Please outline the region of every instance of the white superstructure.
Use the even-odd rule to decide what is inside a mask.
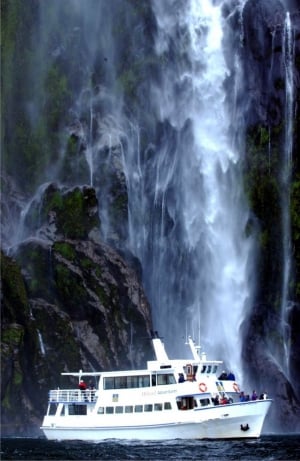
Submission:
[[[49,392],[48,408],[41,428],[48,439],[98,441],[110,438],[148,440],[208,438],[220,439],[233,438],[256,438],[260,436],[264,420],[272,401],[267,398],[240,402],[240,390],[237,381],[217,379],[223,362],[207,360],[203,353],[200,359],[193,341],[189,337],[189,344],[193,355],[193,360],[170,360],[167,355],[161,338],[156,337],[152,340],[157,360],[147,362],[147,369],[112,372],[86,372],[62,373],[76,378],[80,381],[87,379],[97,382],[97,387],[84,389],[56,389]],[[177,378],[181,372],[186,381],[180,383]]]

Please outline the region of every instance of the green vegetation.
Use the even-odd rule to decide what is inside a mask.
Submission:
[[[247,133],[246,142],[246,147],[247,157],[244,173],[244,184],[251,210],[258,219],[259,227],[259,240],[260,248],[259,271],[258,279],[261,287],[260,296],[261,300],[275,306],[280,296],[280,280],[281,276],[280,271],[282,254],[281,249],[282,244],[281,235],[282,230],[281,225],[281,193],[280,166],[281,162],[279,157],[278,138],[278,133],[271,132],[271,137],[268,129],[265,126],[259,125],[249,129]]]
[[[53,246],[53,251],[55,251],[59,253],[65,258],[71,261],[74,261],[76,254],[74,249],[72,245],[66,242],[55,242]]]
[[[300,302],[300,174],[299,172],[292,184],[291,193],[291,219],[292,237],[294,252],[293,250],[293,255],[295,263],[295,289],[296,299]]]
[[[17,320],[16,312],[19,312],[20,318],[25,318],[29,313],[29,304],[26,290],[20,267],[16,261],[6,255],[1,251],[0,257],[1,267],[1,276],[2,290],[6,295],[2,303],[3,305],[2,316],[5,309],[5,317],[8,322],[16,322]]]
[[[68,77],[62,63],[47,60],[46,57],[50,55],[45,42],[46,49],[42,50],[45,59],[43,63],[39,54],[37,54],[38,21],[40,6],[38,2],[17,0],[2,0],[1,5],[1,70],[2,68],[1,111],[3,116],[1,120],[3,163],[5,170],[14,177],[27,193],[34,191],[43,177],[47,178],[47,167],[58,159],[60,137],[59,130],[71,102],[71,93],[69,87]]]

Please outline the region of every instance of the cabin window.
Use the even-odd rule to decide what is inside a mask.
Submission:
[[[147,376],[139,376],[139,387],[150,387],[150,377],[149,375]]]
[[[133,406],[125,406],[125,413],[132,413],[133,411]]]
[[[108,377],[104,378],[104,389],[114,389],[114,378],[112,377]]]
[[[110,406],[108,407],[106,407],[106,414],[113,414],[114,412],[114,407]]]
[[[87,405],[78,405],[72,404],[74,405],[69,405],[69,415],[86,415],[87,413]]]
[[[139,413],[142,412],[143,412],[143,406],[141,405],[135,405],[135,412]]]
[[[162,405],[161,403],[158,403],[154,404],[154,411],[162,411]]]
[[[152,412],[153,407],[152,404],[145,404],[144,407],[144,411],[147,412]]]
[[[203,365],[201,371],[201,373],[205,373],[206,369],[206,365]]]
[[[114,380],[114,388],[117,389],[122,389],[127,388],[127,381],[126,377],[115,377]]]
[[[104,389],[106,390],[115,389],[138,388],[145,387],[149,387],[150,385],[150,376],[148,375],[138,375],[136,376],[127,376],[105,377],[104,380]]]
[[[139,387],[138,384],[138,376],[128,376],[126,382],[126,387],[129,388],[135,388]]]
[[[153,373],[151,378],[152,384],[152,386],[156,386],[156,375],[154,374]]]
[[[185,396],[183,397],[178,397],[176,400],[177,406],[179,410],[188,410],[193,409],[195,405],[195,401],[193,397],[194,396]]]
[[[99,407],[97,411],[98,414],[104,414],[104,407]]]
[[[61,411],[60,415],[63,416],[65,415],[65,405],[63,405]]]
[[[54,415],[56,414],[57,406],[59,405],[55,404],[50,404],[48,410],[48,415]]]
[[[207,373],[211,373],[211,367],[212,369],[211,365],[208,365],[207,369]]]
[[[217,371],[218,367],[216,364],[213,368],[213,373],[215,374]]]
[[[169,402],[165,402],[164,405],[164,409],[167,410],[171,410],[171,403]]]
[[[123,413],[123,406],[116,406],[115,411],[115,413],[119,414]]]
[[[161,385],[176,384],[176,382],[175,378],[173,374],[161,374],[157,375],[157,385]]]
[[[208,406],[210,403],[210,399],[206,398],[204,399],[200,399],[200,403],[201,407]]]

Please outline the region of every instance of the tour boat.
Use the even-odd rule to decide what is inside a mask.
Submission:
[[[168,358],[163,342],[156,334],[152,339],[156,360],[147,362],[147,368],[142,370],[95,372],[87,372],[61,373],[78,379],[78,388],[49,390],[48,408],[41,427],[47,439],[64,440],[80,440],[97,442],[107,439],[147,440],[192,439],[258,438],[261,433],[264,421],[272,401],[265,394],[254,400],[241,399],[241,392],[237,381],[219,375],[222,365],[222,361],[207,360],[205,353],[199,354],[199,349],[191,338],[187,338],[192,358],[187,360],[172,360]],[[83,382],[88,380],[87,385]]]

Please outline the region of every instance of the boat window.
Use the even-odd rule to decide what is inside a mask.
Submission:
[[[173,374],[158,374],[157,377],[157,384],[160,385],[176,384],[176,382],[175,378]]]
[[[145,404],[144,407],[144,411],[147,412],[152,412],[152,408],[153,408],[152,404]]]
[[[127,380],[126,376],[122,376],[118,377],[115,377],[114,380],[114,388],[122,389],[127,388]]]
[[[133,406],[125,406],[125,413],[132,413],[133,411]]]
[[[69,409],[69,415],[86,415],[87,413],[87,405],[79,405],[71,404],[73,405],[69,405],[68,411]]]
[[[212,369],[211,365],[208,365],[207,369],[207,373],[211,373],[211,367]]]
[[[145,375],[147,376],[139,376],[139,387],[150,387],[150,376],[148,375],[149,376]]]
[[[126,387],[129,388],[134,388],[139,387],[138,384],[138,376],[127,376],[126,383]]]
[[[135,405],[135,412],[143,412],[143,406],[141,405]]]
[[[64,416],[65,414],[65,405],[63,405],[61,411],[61,416]]]
[[[213,368],[213,373],[216,373],[218,368],[218,367],[216,364]]]
[[[171,410],[171,403],[169,402],[165,402],[164,405],[164,409],[167,410]]]
[[[108,377],[104,378],[104,389],[114,389],[114,378],[112,377]]]
[[[99,407],[97,413],[100,414],[104,414],[104,407]]]
[[[106,407],[106,414],[113,414],[114,412],[114,407],[110,406],[108,407]]]
[[[108,377],[104,377],[104,388],[105,390],[114,389],[137,388],[144,387],[149,387],[150,385],[150,376],[148,375],[138,375],[136,376],[124,376]]]
[[[189,410],[193,409],[195,405],[195,401],[193,396],[186,396],[182,397],[177,397],[176,401],[178,409],[181,410]]]
[[[206,365],[203,365],[201,371],[201,373],[205,373],[206,367]]]
[[[206,398],[204,399],[200,399],[200,404],[202,407],[207,406],[210,404],[210,399]]]
[[[152,386],[156,386],[156,375],[154,374],[153,373],[151,378]]]
[[[154,411],[162,411],[162,405],[161,403],[158,403],[154,404]]]
[[[118,414],[123,413],[123,406],[116,406],[115,409],[115,413],[117,413]]]
[[[50,404],[48,410],[48,415],[54,415],[56,414],[57,406],[59,405],[55,404]]]

